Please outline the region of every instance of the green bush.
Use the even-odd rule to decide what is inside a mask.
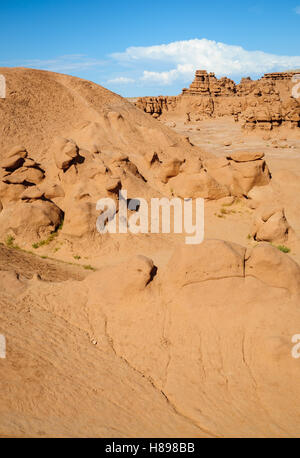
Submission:
[[[9,235],[6,238],[5,242],[8,247],[12,247],[14,246],[14,242],[15,238],[13,236]]]
[[[90,265],[83,265],[83,268],[86,270],[90,270],[95,271],[96,269]]]
[[[278,247],[277,245],[277,249],[284,253],[289,253],[291,250],[287,247],[283,245],[279,245]]]

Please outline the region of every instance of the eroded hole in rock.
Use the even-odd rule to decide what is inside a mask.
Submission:
[[[162,160],[161,162],[157,154],[158,153],[154,153],[154,154],[150,162],[150,163],[152,166],[155,162],[162,163]]]
[[[150,273],[150,277],[146,285],[146,286],[153,281],[154,278],[157,274],[158,269],[157,266],[154,265]]]

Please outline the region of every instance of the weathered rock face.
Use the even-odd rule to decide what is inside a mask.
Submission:
[[[262,103],[254,100],[246,109],[244,113],[244,119],[245,121],[243,126],[245,129],[252,130],[256,128],[263,130],[271,130],[282,125],[294,129],[300,127],[300,106],[296,99],[290,98],[284,101],[279,101],[276,97],[272,104],[272,99],[262,101]]]
[[[275,81],[289,80],[296,74],[300,72],[295,71],[291,71],[289,72],[278,72],[268,73],[264,74],[263,79]]]
[[[277,242],[279,243],[286,242],[293,233],[293,231],[288,222],[286,218],[284,209],[274,205],[264,206],[258,209],[256,213],[251,234],[256,241]]]
[[[195,198],[200,197],[211,200],[215,199],[219,199],[223,197],[229,196],[229,191],[227,187],[217,181],[213,177],[203,170],[199,173],[196,173],[188,175],[182,174],[170,179],[169,183],[172,189],[176,196],[183,198],[187,196],[191,198]]]
[[[184,247],[179,249],[170,260],[165,273],[166,277],[171,278],[179,286],[185,286],[206,281],[233,277],[244,277],[244,261],[246,249],[236,244],[218,240],[208,240],[196,247]],[[180,263],[177,262],[180,258]]]
[[[25,147],[16,146],[12,149],[4,160],[0,163],[0,197],[4,206],[8,202],[13,202],[19,199],[24,194],[27,189],[36,189],[38,184],[44,179],[45,175],[44,171],[37,162],[28,157],[28,153]],[[32,195],[36,195],[36,190]]]
[[[64,138],[58,137],[54,139],[53,146],[53,153],[56,165],[59,169],[66,170],[74,163],[79,160],[78,148],[76,144],[73,140],[66,139]]]
[[[45,183],[45,172],[36,161],[28,157],[28,153],[25,147],[19,146],[15,146],[1,163],[0,180],[1,211],[0,218],[0,232],[1,238],[9,234],[13,234],[21,237],[26,240],[47,236],[58,228],[63,218],[63,211],[50,200],[54,197],[63,196],[63,189],[56,185],[50,186]]]
[[[2,211],[0,215],[0,232],[1,236],[12,233],[16,236],[26,240],[33,240],[37,237],[41,238],[46,237],[57,229],[62,220],[63,213],[53,202],[41,200],[37,200],[33,202],[26,202],[22,201],[13,206],[9,206]]]
[[[205,161],[204,165],[210,175],[221,184],[229,189],[231,196],[247,196],[250,190],[256,186],[262,186],[267,185],[270,181],[271,175],[265,160],[263,159],[264,155],[258,152],[243,152],[239,153],[234,153],[226,158],[210,159]]]
[[[184,88],[181,95],[190,95],[194,96],[203,95],[217,96],[224,95],[224,96],[233,95],[236,91],[236,87],[235,82],[225,77],[218,80],[213,72],[208,74],[205,70],[197,70],[195,75],[195,79],[188,89]]]
[[[159,117],[164,111],[168,111],[170,107],[170,109],[176,109],[177,97],[159,96],[157,97],[143,97],[138,99],[135,105],[141,109],[145,112],[150,114],[154,117]]]
[[[278,288],[285,288],[290,291],[299,291],[300,279],[300,272],[299,265],[290,258],[286,256],[278,250],[266,243],[262,243],[247,251],[245,258],[246,261],[245,266],[245,276],[252,276],[258,278],[265,283]]]
[[[271,130],[281,126],[297,129],[300,125],[300,107],[299,100],[292,97],[293,77],[297,72],[289,72],[265,74],[261,79],[254,81],[249,78],[243,78],[239,84],[225,77],[217,79],[214,73],[208,73],[204,70],[197,70],[194,80],[189,88],[184,88],[181,95],[174,97],[146,97],[138,99],[135,106],[157,118],[167,119],[168,115],[185,117],[186,123],[193,121],[199,121],[203,118],[230,115],[237,121],[242,120],[244,128],[250,131],[257,128],[261,130]]]

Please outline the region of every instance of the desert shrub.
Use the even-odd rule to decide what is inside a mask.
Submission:
[[[287,247],[283,245],[279,245],[278,247],[277,245],[277,249],[284,253],[289,253],[291,251],[290,248]]]
[[[82,267],[86,270],[90,270],[95,271],[96,269],[90,265],[83,265]]]
[[[11,235],[7,235],[5,242],[5,243],[8,247],[12,247],[14,246],[14,242],[15,238]]]

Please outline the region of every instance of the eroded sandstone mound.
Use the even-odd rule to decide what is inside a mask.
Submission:
[[[8,236],[16,238],[18,242],[43,240],[57,230],[64,220],[62,233],[71,237],[91,237],[101,239],[96,230],[96,202],[103,197],[112,197],[118,206],[118,191],[127,189],[129,199],[134,197],[177,196],[183,198],[195,198],[218,199],[228,196],[246,196],[253,187],[267,184],[270,179],[270,173],[262,154],[242,158],[230,157],[222,161],[192,145],[188,138],[183,138],[166,126],[160,125],[120,97],[92,83],[63,75],[24,69],[2,70],[7,80],[8,92],[7,99],[1,100],[2,118],[2,131],[8,134],[1,136],[0,193],[1,210],[0,217],[0,234],[3,240]],[[47,111],[41,102],[37,105],[37,99],[47,100]],[[17,138],[26,146],[15,145]],[[26,105],[22,102],[25,93],[28,101]]]
[[[215,240],[209,240],[197,247],[184,247],[175,250],[167,265],[153,277],[153,260],[143,256],[135,256],[123,262],[116,262],[90,275],[83,281],[49,282],[19,278],[11,272],[10,288],[1,294],[1,330],[7,336],[9,344],[7,362],[0,361],[2,389],[0,425],[1,434],[20,436],[141,436],[246,437],[299,436],[298,407],[300,399],[298,384],[300,365],[290,356],[291,338],[299,322],[300,268],[294,261],[268,244],[262,244],[247,252],[241,245]]]

